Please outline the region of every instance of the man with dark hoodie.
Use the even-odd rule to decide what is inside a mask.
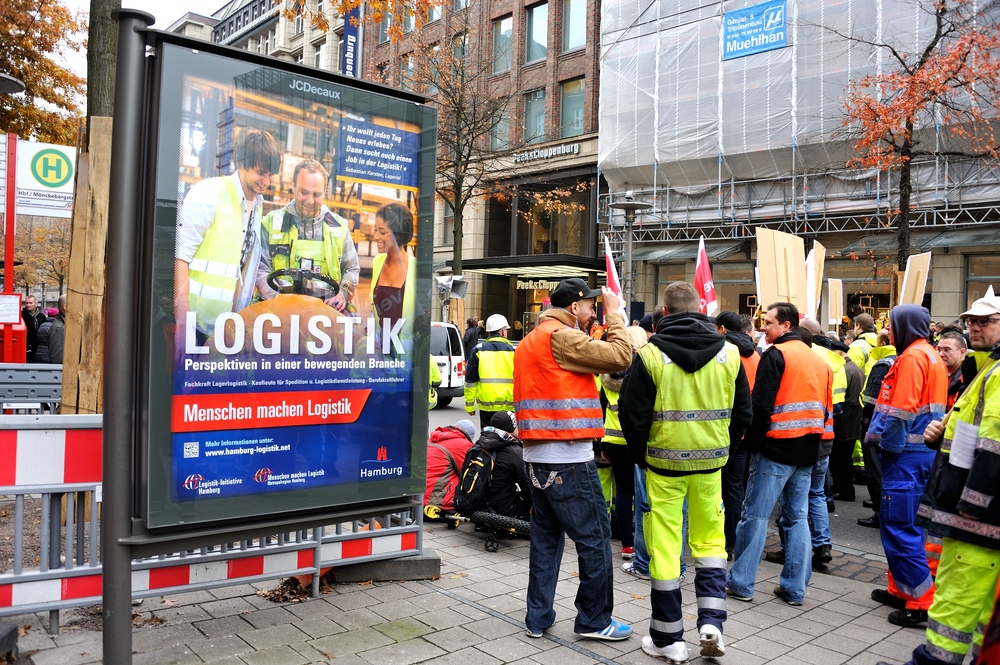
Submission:
[[[740,438],[731,443],[728,459],[722,471],[722,493],[725,510],[725,533],[727,557],[731,559],[735,544],[736,527],[739,521],[745,496],[745,478],[748,455]],[[753,390],[759,358],[751,336],[744,331],[743,321],[739,315],[730,311],[722,311],[715,319],[716,330],[738,348],[750,390]]]
[[[935,454],[925,443],[924,431],[931,422],[943,419],[947,397],[948,376],[945,364],[928,341],[930,320],[928,310],[918,305],[899,305],[890,312],[889,338],[900,352],[896,361],[885,376],[865,442],[878,444],[882,463],[882,501],[880,516],[880,533],[889,568],[888,589],[873,589],[872,599],[897,608],[887,616],[890,623],[906,627],[914,627],[927,621],[927,611],[933,602],[935,588],[925,547],[925,530],[916,524],[918,504],[930,473]]]
[[[498,514],[523,520],[529,520],[531,509],[531,499],[528,479],[525,471],[521,441],[517,437],[517,425],[515,413],[511,411],[499,411],[493,415],[489,425],[483,429],[477,444],[491,455],[494,461],[494,465],[485,494],[487,509]]]
[[[652,581],[650,634],[641,641],[644,653],[678,663],[687,662],[688,652],[683,636],[683,617],[680,586],[683,508],[687,499],[689,516],[689,542],[696,569],[697,623],[703,657],[723,656],[722,625],[726,619],[725,600],[726,555],[723,514],[717,510],[722,501],[721,470],[727,460],[731,442],[738,441],[751,417],[750,391],[738,349],[714,330],[711,318],[699,312],[700,298],[691,284],[675,282],[667,286],[664,293],[664,313],[650,342],[639,351],[624,386],[619,404],[623,431],[632,461],[648,469],[646,479],[650,511],[644,536],[651,555],[650,574]]]
[[[753,394],[753,419],[744,440],[751,455],[749,480],[742,517],[737,529],[734,562],[729,574],[727,592],[729,596],[745,602],[752,601],[757,570],[765,543],[768,520],[776,501],[781,498],[787,523],[786,554],[779,585],[774,588],[774,594],[791,605],[801,606],[811,571],[809,563],[811,551],[807,513],[812,471],[818,459],[821,441],[833,439],[833,376],[829,365],[806,345],[798,331],[799,314],[794,304],[778,302],[768,306],[763,329],[766,340],[772,345],[761,357]]]

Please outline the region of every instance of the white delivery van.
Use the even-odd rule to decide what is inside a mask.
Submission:
[[[431,332],[430,349],[431,361],[437,363],[442,377],[442,383],[438,390],[438,407],[448,406],[454,397],[464,399],[465,355],[461,332],[454,324],[446,322],[431,322]]]

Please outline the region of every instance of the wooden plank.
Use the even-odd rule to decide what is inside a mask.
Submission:
[[[63,413],[102,413],[103,383],[102,379],[105,290],[105,260],[110,174],[112,118],[94,117],[91,121],[90,148],[79,170],[73,221],[73,234],[66,322],[67,334],[64,362]]]

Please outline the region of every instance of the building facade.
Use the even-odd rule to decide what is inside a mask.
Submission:
[[[748,313],[755,308],[756,228],[768,228],[803,236],[808,251],[814,239],[826,247],[825,276],[844,280],[844,311],[851,316],[865,310],[877,318],[887,315],[896,265],[896,234],[888,227],[898,203],[899,171],[848,169],[847,162],[855,153],[851,137],[844,131],[845,103],[849,82],[892,69],[891,53],[867,48],[861,41],[896,43],[902,51],[918,52],[934,32],[933,17],[916,4],[879,0],[869,3],[844,3],[831,0],[733,0],[723,4],[701,0],[651,3],[605,0],[602,23],[599,167],[613,193],[601,202],[602,229],[613,235],[616,253],[624,248],[626,233],[623,215],[606,206],[628,193],[651,208],[636,220],[633,238],[637,296],[647,310],[661,300],[663,285],[677,279],[692,280],[698,239],[705,236],[721,308]],[[916,137],[929,155],[913,159],[912,253],[933,252],[926,302],[934,320],[950,322],[993,283],[1000,283],[1000,254],[992,240],[1000,231],[1000,179],[994,159],[962,159],[941,113],[930,112],[916,127]]]

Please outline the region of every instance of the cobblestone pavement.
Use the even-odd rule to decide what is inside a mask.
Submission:
[[[485,536],[466,524],[455,530],[438,523],[425,525],[424,545],[442,557],[442,571],[439,580],[390,583],[337,584],[329,594],[299,603],[275,603],[255,595],[258,589],[274,587],[278,582],[230,587],[146,600],[136,609],[141,626],[133,629],[134,664],[168,665],[206,662],[239,665],[289,665],[318,662],[384,665],[419,663],[585,665],[589,663],[656,663],[640,650],[640,636],[647,633],[650,613],[649,584],[615,570],[615,617],[633,624],[637,634],[625,642],[605,643],[578,638],[572,632],[577,575],[575,551],[568,542],[557,588],[557,622],[542,640],[525,637],[523,624],[528,553],[527,540],[503,540],[497,553],[484,551]],[[727,652],[722,662],[738,665],[809,663],[813,665],[871,665],[880,660],[902,663],[923,639],[923,630],[897,628],[886,621],[889,610],[869,599],[874,582],[884,581],[885,563],[863,553],[838,551],[825,572],[814,572],[803,607],[790,607],[770,593],[781,569],[775,564],[761,562],[754,602],[729,601],[725,637]],[[100,662],[102,652],[98,613],[76,610],[63,612],[61,635],[48,637],[46,613],[16,617],[22,628],[18,665],[81,665]],[[698,657],[693,581],[690,575],[683,586],[686,635],[695,663],[709,662]],[[767,550],[776,549],[776,538],[772,533]]]

